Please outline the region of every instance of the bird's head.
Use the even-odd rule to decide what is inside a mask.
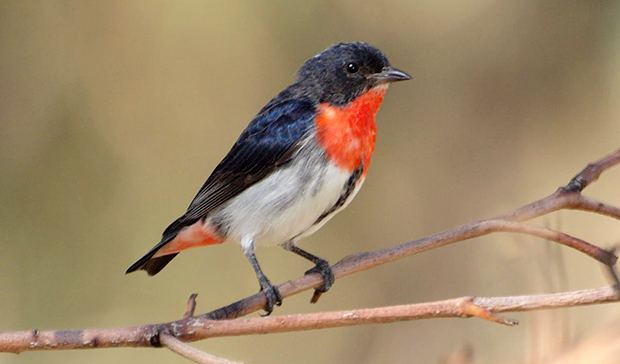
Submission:
[[[378,49],[366,43],[356,42],[352,43],[341,43],[333,45],[305,62],[299,71],[298,82],[309,87],[318,94],[319,102],[327,102],[333,105],[345,105],[372,88],[378,87],[393,82],[411,79],[411,76],[404,72],[391,66],[385,55]]]

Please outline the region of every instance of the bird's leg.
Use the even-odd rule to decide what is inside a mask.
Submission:
[[[305,272],[305,274],[319,273],[323,277],[323,282],[321,286],[315,289],[315,294],[310,302],[315,303],[321,294],[327,292],[331,287],[335,280],[334,274],[328,262],[327,261],[308,252],[296,246],[294,241],[288,241],[282,245],[285,250],[292,252],[314,263],[316,266]]]
[[[273,286],[260,267],[255,254],[254,247],[254,242],[250,241],[244,248],[244,253],[254,269],[256,276],[260,284],[260,290],[265,294],[266,302],[264,309],[266,313],[262,316],[267,316],[272,313],[274,305],[280,306],[282,303],[282,297],[277,288]]]

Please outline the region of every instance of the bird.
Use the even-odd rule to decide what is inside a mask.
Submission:
[[[264,311],[268,316],[276,305],[282,305],[282,296],[262,270],[255,253],[255,246],[277,245],[310,261],[315,265],[306,274],[319,273],[323,278],[320,286],[316,288],[313,302],[334,284],[334,274],[327,261],[299,247],[298,242],[316,231],[348,205],[361,188],[369,169],[376,139],[376,115],[390,83],[412,79],[409,74],[392,66],[382,51],[366,42],[336,43],[304,62],[298,71],[296,80],[267,103],[250,122],[229,151],[215,168],[192,200],[184,214],[175,220],[164,230],[160,242],[128,268],[126,273],[144,269],[150,275],[158,274],[177,254],[186,249],[232,241],[238,242],[254,271],[266,300]]]

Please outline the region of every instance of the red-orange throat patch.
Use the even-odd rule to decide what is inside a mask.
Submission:
[[[361,95],[347,105],[342,107],[331,105],[327,103],[321,103],[316,121],[318,141],[325,149],[329,158],[340,167],[352,172],[363,162],[363,175],[365,175],[375,148],[376,132],[375,116],[382,102],[387,86],[386,85],[374,88]]]

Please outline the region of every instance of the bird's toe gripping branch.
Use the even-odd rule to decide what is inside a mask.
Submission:
[[[314,267],[305,272],[306,275],[317,273],[322,277],[322,284],[318,287],[316,287],[310,302],[312,303],[316,303],[322,294],[328,291],[332,286],[335,280],[335,276],[329,262],[296,246],[294,241],[290,241],[282,245],[284,249],[302,257],[314,263]]]
[[[265,313],[260,316],[269,316],[272,312],[275,305],[280,306],[283,300],[282,296],[276,287],[271,284],[267,279],[265,282],[261,282],[261,292],[263,292],[265,296],[266,302],[264,308]]]
[[[316,288],[310,302],[312,303],[316,303],[322,294],[328,291],[332,286],[335,280],[335,276],[333,271],[329,264],[326,260],[321,259],[316,262],[314,267],[304,273],[309,274],[317,273],[321,275],[322,279],[322,284]]]

